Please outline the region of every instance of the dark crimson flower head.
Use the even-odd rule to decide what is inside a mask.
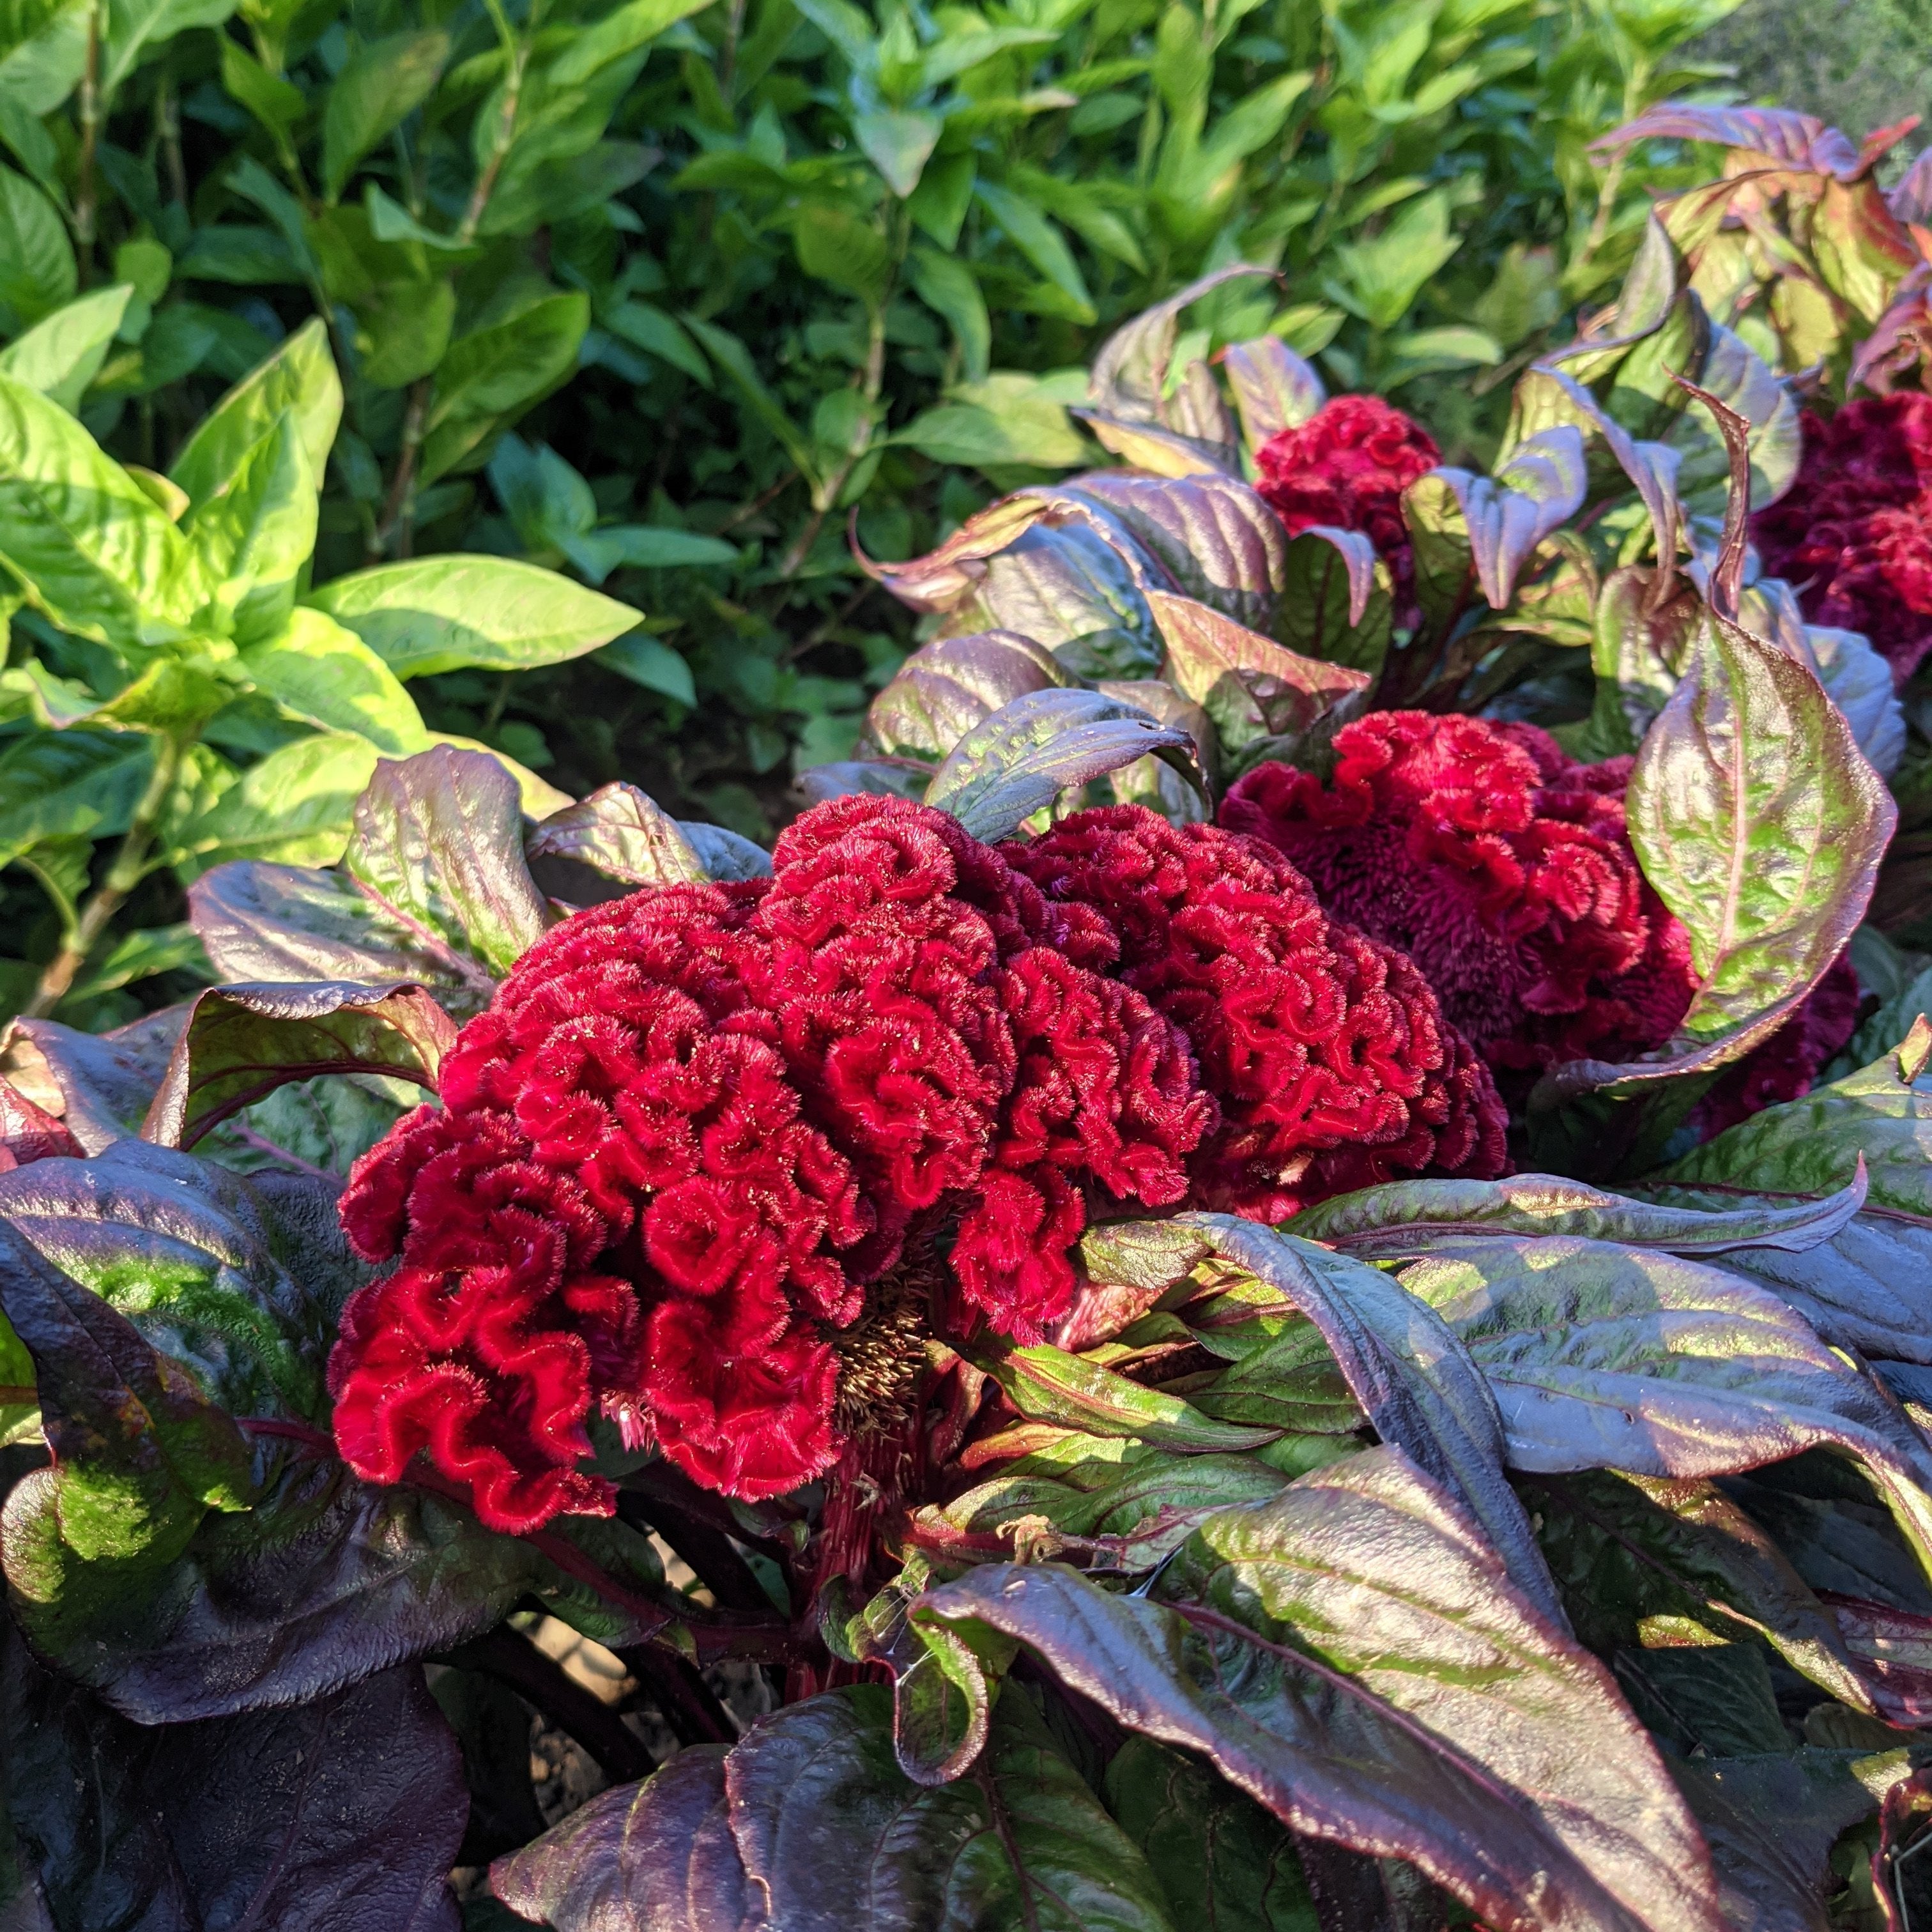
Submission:
[[[779,839],[770,881],[651,890],[575,915],[531,950],[445,1061],[440,1108],[420,1108],[356,1166],[340,1213],[358,1252],[401,1264],[351,1300],[330,1370],[339,1444],[364,1476],[394,1481],[419,1451],[470,1490],[487,1524],[525,1530],[562,1511],[608,1512],[609,1485],[580,1468],[594,1406],[710,1487],[748,1499],[791,1490],[830,1466],[856,1420],[844,1387],[880,1398],[878,1364],[852,1354],[859,1339],[902,1328],[906,1279],[932,1276],[935,1240],[950,1237],[944,1286],[922,1317],[958,1333],[977,1323],[1031,1341],[1066,1309],[1077,1282],[1070,1251],[1093,1212],[1210,1202],[1268,1214],[1396,1172],[1502,1170],[1502,1112],[1486,1076],[1406,961],[1328,922],[1293,868],[1251,842],[1205,827],[1176,831],[1138,807],[1082,814],[1031,845],[981,846],[946,815],[900,800],[860,796],[816,807]]]
[[[1326,910],[1406,952],[1434,990],[1448,1018],[1498,1070],[1532,1072],[1574,1058],[1627,1060],[1669,1040],[1697,989],[1688,934],[1644,879],[1626,832],[1624,797],[1631,760],[1580,764],[1535,727],[1416,712],[1373,712],[1336,732],[1330,783],[1280,764],[1258,766],[1232,786],[1221,811],[1224,824],[1274,845],[1304,872]],[[1788,1024],[1726,1076],[1706,1100],[1702,1124],[1712,1131],[1763,1106],[1800,1095],[1850,1034],[1857,1003],[1856,975],[1840,961]]]
[[[1788,493],[1753,519],[1753,536],[1767,572],[1792,584],[1806,617],[1815,623],[1861,632],[1890,662],[1899,683],[1908,680],[1932,645],[1932,396],[1914,391],[1850,402],[1827,419],[1807,411],[1802,419],[1803,455],[1798,476]]]
[[[1412,564],[1408,534],[1400,508],[1402,490],[1442,460],[1440,449],[1423,426],[1377,396],[1348,394],[1330,399],[1306,423],[1276,434],[1256,451],[1257,490],[1276,511],[1292,536],[1319,525],[1360,532],[1369,537],[1395,579],[1397,611],[1406,613],[1412,601]]]

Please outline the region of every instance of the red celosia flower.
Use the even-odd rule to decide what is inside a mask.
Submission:
[[[1005,850],[1054,904],[1084,904],[1105,920],[1072,941],[1081,963],[1108,968],[1187,1034],[1221,1121],[1196,1162],[1193,1197],[1203,1204],[1274,1220],[1325,1195],[1420,1169],[1486,1176],[1504,1172],[1504,1115],[1486,1072],[1442,1018],[1435,998],[1409,963],[1388,948],[1329,921],[1300,876],[1262,844],[1207,826],[1174,827],[1139,807],[1114,807],[1076,814],[1030,845]]]
[[[1754,518],[1753,534],[1767,572],[1792,584],[1805,616],[1814,622],[1861,632],[1890,661],[1898,682],[1907,680],[1932,645],[1932,397],[1914,391],[1852,401],[1827,419],[1804,413],[1802,467],[1790,491]]]
[[[770,883],[669,887],[588,910],[533,947],[444,1062],[441,1110],[418,1109],[356,1166],[341,1211],[358,1252],[403,1265],[352,1301],[331,1368],[339,1442],[361,1473],[394,1480],[418,1450],[470,1486],[484,1522],[526,1528],[561,1510],[608,1510],[609,1486],[576,1468],[596,1403],[710,1486],[750,1498],[796,1487],[838,1455],[836,1334],[862,1313],[866,1288],[896,1263],[917,1223],[957,1215],[952,1263],[964,1298],[1005,1332],[1032,1340],[1064,1309],[1076,1281],[1066,1251],[1084,1225],[1088,1197],[1163,1206],[1185,1192],[1184,1160],[1214,1123],[1180,1036],[1134,994],[1050,950],[1066,928],[1031,885],[944,814],[899,801],[860,796],[809,812],[780,839]]]
[[[1339,527],[1366,534],[1395,578],[1397,611],[1406,614],[1412,603],[1412,562],[1408,534],[1400,508],[1402,491],[1442,460],[1440,450],[1424,428],[1380,398],[1365,394],[1334,397],[1300,427],[1279,431],[1256,451],[1257,490],[1279,514],[1291,536],[1319,525]]]
[[[841,1332],[865,1332],[871,1286],[950,1229],[951,1318],[1032,1341],[1066,1310],[1077,1283],[1070,1255],[1093,1205],[1168,1208],[1190,1198],[1265,1214],[1400,1172],[1501,1170],[1501,1115],[1492,1085],[1406,960],[1328,922],[1294,871],[1258,845],[1206,827],[1178,832],[1137,807],[1080,816],[1034,845],[986,848],[940,812],[864,796],[820,806],[783,835],[770,882],[650,891],[576,915],[533,947],[444,1061],[441,1109],[419,1108],[358,1164],[341,1203],[344,1229],[364,1258],[401,1264],[352,1300],[330,1369],[338,1442],[358,1472],[393,1481],[418,1452],[470,1488],[485,1523],[526,1530],[560,1511],[607,1511],[609,1485],[579,1468],[593,1406],[710,1487],[748,1498],[791,1490],[840,1454]]]
[[[1625,1060],[1668,1041],[1696,990],[1688,934],[1642,876],[1625,830],[1624,795],[1631,760],[1580,764],[1534,727],[1413,712],[1372,713],[1336,733],[1332,787],[1283,764],[1260,765],[1232,787],[1221,814],[1228,826],[1269,841],[1304,871],[1327,910],[1406,952],[1432,986],[1448,1017],[1498,1069],[1531,1072],[1576,1057]],[[1706,1102],[1706,1123],[1714,1128],[1778,1098],[1796,1097],[1849,1035],[1857,1002],[1855,982],[1834,970],[1791,1022],[1731,1073]]]

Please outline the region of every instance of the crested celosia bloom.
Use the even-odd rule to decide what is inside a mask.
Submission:
[[[1632,760],[1579,764],[1535,727],[1416,712],[1373,712],[1336,732],[1330,783],[1281,764],[1259,765],[1235,784],[1222,806],[1224,824],[1274,845],[1306,874],[1326,909],[1406,952],[1438,995],[1446,1016],[1498,1070],[1533,1072],[1574,1058],[1626,1060],[1668,1041],[1697,989],[1688,934],[1644,879],[1627,834],[1624,796]],[[1706,1099],[1701,1124],[1712,1130],[1763,1106],[1798,1096],[1849,1036],[1858,1002],[1856,976],[1840,960],[1787,1025],[1726,1076]]]
[[[1330,399],[1305,424],[1276,433],[1256,451],[1257,490],[1278,514],[1292,536],[1319,525],[1358,531],[1367,536],[1394,578],[1397,610],[1406,613],[1412,602],[1412,561],[1409,536],[1400,506],[1402,490],[1442,460],[1439,448],[1424,427],[1376,395],[1346,394]]]
[[[1502,1169],[1501,1114],[1492,1086],[1406,962],[1328,922],[1293,869],[1246,841],[1199,826],[1178,833],[1138,807],[1082,815],[1034,844],[986,848],[944,814],[896,800],[860,796],[817,807],[779,839],[770,880],[652,890],[574,915],[532,949],[443,1062],[441,1107],[417,1109],[358,1164],[341,1204],[344,1227],[364,1258],[401,1264],[350,1301],[330,1371],[338,1442],[358,1473],[394,1481],[418,1452],[470,1489],[487,1524],[526,1530],[561,1511],[607,1512],[610,1486],[580,1467],[595,1407],[709,1487],[748,1499],[789,1490],[831,1466],[853,1423],[842,1378],[877,1393],[876,1363],[857,1373],[856,1346],[906,1316],[909,1280],[926,1282],[915,1323],[1034,1340],[1067,1308],[1078,1280],[1070,1252],[1090,1215],[1210,1201],[1264,1212],[1425,1166],[1485,1174]]]
[[[1806,617],[1814,623],[1861,632],[1890,662],[1898,682],[1910,677],[1932,645],[1932,395],[1903,391],[1850,402],[1826,419],[1807,411],[1802,419],[1803,452],[1798,475],[1788,493],[1753,519],[1752,532],[1766,571],[1793,585]]]

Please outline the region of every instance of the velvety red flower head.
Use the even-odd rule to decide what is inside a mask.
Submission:
[[[340,1211],[358,1253],[400,1265],[351,1300],[330,1369],[338,1443],[358,1473],[394,1481],[419,1452],[470,1490],[486,1524],[525,1530],[562,1511],[608,1512],[610,1486],[580,1467],[594,1408],[710,1487],[747,1499],[789,1490],[828,1468],[844,1448],[841,1351],[903,1257],[950,1234],[945,1322],[1034,1341],[1067,1308],[1077,1282],[1070,1252],[1091,1213],[1204,1202],[1268,1214],[1396,1172],[1500,1171],[1502,1114],[1487,1076],[1406,960],[1328,921],[1298,874],[1262,847],[1205,827],[1178,832],[1138,807],[1080,815],[1031,845],[980,846],[948,816],[903,801],[861,796],[816,807],[780,838],[770,881],[651,890],[575,915],[532,949],[444,1061],[440,1106],[418,1108],[356,1166]]]
[[[1394,578],[1398,612],[1406,612],[1412,602],[1412,566],[1409,538],[1400,507],[1402,490],[1442,460],[1441,451],[1423,426],[1377,396],[1348,394],[1330,399],[1305,424],[1276,433],[1256,451],[1257,490],[1278,514],[1291,536],[1321,525],[1359,531],[1369,537]]]
[[[1004,848],[1054,906],[1084,905],[1105,922],[1080,928],[1069,940],[1074,957],[1112,971],[1185,1032],[1220,1112],[1220,1126],[1195,1158],[1193,1197],[1198,1204],[1274,1220],[1328,1195],[1420,1170],[1486,1177],[1505,1172],[1504,1115],[1487,1072],[1451,1026],[1415,968],[1394,950],[1327,918],[1304,878],[1264,844],[1204,826],[1174,826],[1138,807],[1111,807],[1076,814],[1028,846]]]
[[[1696,990],[1688,934],[1645,880],[1627,836],[1624,796],[1632,760],[1580,764],[1535,727],[1412,711],[1373,713],[1338,730],[1330,784],[1282,764],[1259,765],[1232,787],[1221,811],[1225,825],[1268,842],[1301,868],[1327,910],[1407,953],[1434,989],[1449,1019],[1498,1070],[1528,1072],[1579,1057],[1625,1060],[1668,1041]],[[1713,1129],[1773,1100],[1797,1097],[1849,1035],[1857,1003],[1856,975],[1840,961],[1792,1022],[1726,1077],[1705,1102],[1705,1124]]]
[[[1802,419],[1803,454],[1798,474],[1790,492],[1753,519],[1753,535],[1766,572],[1793,584],[1805,616],[1815,623],[1861,632],[1890,662],[1899,683],[1910,677],[1932,645],[1932,397],[1914,391],[1850,402],[1827,419],[1807,411]]]

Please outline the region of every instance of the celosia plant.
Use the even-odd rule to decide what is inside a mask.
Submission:
[[[524,1531],[562,1511],[608,1513],[612,1485],[580,1469],[594,1407],[710,1489],[751,1500],[793,1490],[830,1467],[872,1402],[920,1375],[920,1321],[958,1340],[980,1323],[1029,1343],[1065,1314],[1077,1282],[1070,1252],[1091,1215],[1198,1202],[1276,1217],[1346,1188],[1423,1171],[1491,1176],[1504,1170],[1502,1112],[1484,1073],[1406,959],[1328,920],[1297,873],[1244,838],[1127,807],[1073,818],[1034,843],[988,848],[940,812],[862,795],[817,807],[780,838],[770,881],[666,886],[580,912],[530,952],[442,1062],[440,1106],[420,1108],[358,1162],[342,1203],[343,1223],[364,1259],[403,1264],[350,1304],[330,1369],[338,1439],[360,1474],[393,1483],[418,1452],[471,1491],[484,1522]],[[896,1378],[878,1354],[940,1238],[950,1283],[900,1326]],[[856,1402],[842,1364],[864,1358]]]
[[[1632,760],[1580,763],[1536,727],[1406,711],[1373,713],[1338,730],[1330,781],[1280,764],[1258,765],[1232,788],[1220,810],[1224,825],[1274,844],[1306,874],[1327,910],[1408,953],[1442,1001],[1445,1014],[1499,1073],[1539,1072],[1568,1059],[1630,1061],[1671,1040],[1698,988],[1689,935],[1642,875],[1626,832],[1624,795]],[[1841,956],[1786,1025],[1724,1076],[1700,1110],[1713,1132],[1765,1106],[1798,1098],[1850,1037],[1860,1001],[1856,974]]]

